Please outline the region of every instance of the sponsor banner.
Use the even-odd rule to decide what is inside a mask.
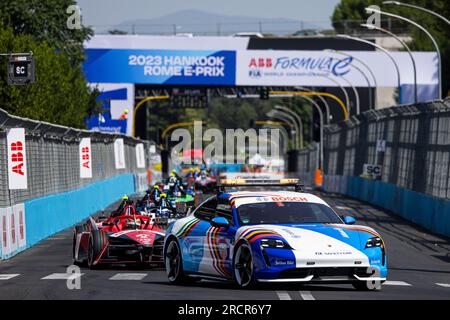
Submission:
[[[15,252],[18,248],[17,237],[17,222],[15,218],[15,216],[14,207],[7,207],[7,220],[8,237],[9,247],[9,252],[10,254]]]
[[[9,189],[27,189],[27,164],[26,157],[25,134],[25,128],[14,128],[9,130],[7,135],[8,165],[8,177]]]
[[[82,138],[79,145],[80,170],[80,178],[92,178],[92,160],[91,143],[91,139],[89,138]]]
[[[15,220],[16,221],[17,231],[16,229],[18,248],[22,248],[26,246],[26,232],[25,211],[25,207],[23,203],[19,204],[18,204],[13,207]]]
[[[144,145],[141,143],[140,143],[136,145],[136,162],[137,168],[145,168],[145,162]]]
[[[396,70],[392,62],[387,55],[382,52],[362,51],[347,51],[342,54],[324,51],[282,51],[242,50],[237,52],[236,79],[236,85],[291,86],[316,86],[337,87],[336,81],[343,86],[347,86],[342,77],[357,87],[368,87],[367,81],[357,68],[364,72],[371,83],[374,87],[373,80],[368,70],[362,65],[360,61],[367,65],[373,73],[378,87],[398,87],[398,80]],[[437,63],[436,54],[431,52],[413,52],[417,68],[417,83],[422,84],[432,84],[437,85],[438,81],[437,74]],[[392,52],[391,54],[399,67],[402,84],[414,82],[410,59],[407,52]]]
[[[25,213],[24,204],[23,203],[10,207],[0,208],[0,240],[1,244],[0,257],[6,258],[16,253],[21,249],[26,248],[26,234]]]
[[[87,60],[84,65],[84,70],[89,82],[120,83],[161,84],[186,85],[235,85],[236,51],[188,50],[154,50],[132,49],[86,49]]]
[[[9,231],[7,221],[7,208],[0,208],[0,227],[1,247],[1,253],[0,257],[6,256],[10,253],[9,246]]]
[[[135,188],[137,192],[143,192],[147,190],[148,190],[148,178],[147,173],[141,173],[135,175]]]
[[[114,147],[115,165],[116,169],[124,169],[126,168],[125,159],[124,144],[124,140],[120,138],[121,139],[116,139],[114,143]]]

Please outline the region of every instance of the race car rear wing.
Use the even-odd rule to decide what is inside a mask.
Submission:
[[[299,179],[292,179],[286,178],[288,179],[221,179],[217,185],[218,191],[221,193],[225,192],[225,188],[242,187],[294,187],[296,192],[303,192],[304,185],[300,183]]]

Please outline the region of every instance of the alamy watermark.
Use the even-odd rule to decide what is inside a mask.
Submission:
[[[380,11],[380,7],[376,5],[370,5],[367,9],[368,12],[372,12],[372,14],[367,18],[366,23],[368,26],[372,26],[377,28],[381,28],[381,14],[378,12]]]
[[[251,128],[246,130],[240,129],[226,129],[224,133],[218,129],[208,129],[203,132],[202,121],[194,121],[193,138],[190,131],[186,129],[180,128],[173,131],[170,138],[171,142],[178,142],[172,149],[171,159],[177,164],[202,164],[202,159],[184,155],[189,154],[191,149],[198,150],[203,149],[203,159],[210,159],[217,162],[232,164],[244,164],[248,163],[250,159],[260,158],[265,159],[279,159],[285,152],[285,146],[280,150],[280,129],[262,129],[256,130]]]
[[[81,12],[81,8],[75,5],[71,5],[67,7],[66,12],[69,16],[67,19],[66,24],[68,29],[73,30],[77,29],[78,30],[82,28],[81,20],[82,18]]]
[[[79,267],[75,265],[69,265],[66,270],[67,277],[66,284],[66,285],[69,290],[80,290],[81,288],[81,277],[82,275],[80,267]]]

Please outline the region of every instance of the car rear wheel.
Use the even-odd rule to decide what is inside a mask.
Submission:
[[[183,272],[182,259],[181,251],[178,243],[175,239],[171,239],[167,246],[164,257],[167,276],[170,283],[174,284],[178,284],[182,283],[186,281],[186,277]]]
[[[248,288],[254,285],[253,266],[251,250],[248,244],[244,243],[238,246],[235,252],[233,261],[234,271],[234,280],[238,286],[244,288]]]

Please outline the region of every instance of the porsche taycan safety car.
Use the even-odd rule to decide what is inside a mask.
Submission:
[[[164,247],[164,259],[169,282],[178,283],[195,278],[211,278],[233,280],[241,287],[248,287],[258,282],[291,282],[308,283],[313,282],[352,283],[355,288],[363,290],[379,289],[387,276],[387,264],[386,247],[380,235],[373,229],[366,226],[354,225],[355,219],[351,217],[340,217],[327,203],[317,196],[308,193],[287,191],[287,186],[293,185],[291,178],[285,185],[284,191],[222,191],[204,202],[188,216],[173,223],[167,229]],[[268,183],[259,184],[265,190],[269,190]]]
[[[138,213],[131,203],[127,203],[121,212],[113,212],[109,218],[101,218],[96,220],[91,217],[84,223],[75,227],[75,231],[73,241],[73,259],[76,264],[87,264],[88,267],[94,268],[100,265],[111,264],[128,264],[161,265],[163,262],[162,256],[165,231],[149,216]]]

